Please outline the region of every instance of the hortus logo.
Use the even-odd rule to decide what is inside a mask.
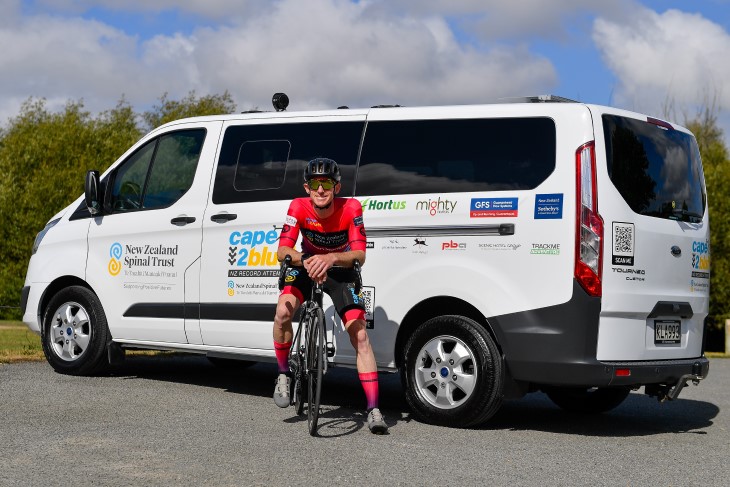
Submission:
[[[386,201],[378,200],[368,198],[361,201],[363,211],[367,210],[371,211],[382,210],[402,210],[406,208],[406,201],[395,201],[391,199]]]

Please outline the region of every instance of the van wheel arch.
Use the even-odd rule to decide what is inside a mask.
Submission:
[[[108,357],[108,350],[111,339],[104,310],[96,294],[89,287],[78,285],[70,285],[59,289],[55,294],[51,294],[44,309],[41,330],[41,341],[44,354],[48,362],[56,372],[71,375],[95,375],[105,372],[109,364]]]
[[[437,296],[422,301],[413,307],[404,317],[399,327],[394,347],[394,355],[396,367],[401,368],[404,364],[404,351],[407,342],[417,328],[432,318],[447,315],[458,315],[473,320],[484,328],[494,339],[501,353],[501,347],[496,335],[490,324],[478,309],[469,303],[461,299],[448,296]]]

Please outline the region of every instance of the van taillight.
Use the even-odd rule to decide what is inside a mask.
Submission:
[[[603,221],[598,213],[595,152],[595,142],[590,142],[578,148],[576,152],[577,192],[576,236],[575,278],[590,296],[602,296],[602,291],[601,283],[603,227]]]

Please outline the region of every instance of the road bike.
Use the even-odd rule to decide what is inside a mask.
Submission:
[[[308,428],[310,435],[317,436],[317,425],[320,413],[320,403],[323,378],[330,364],[329,359],[335,352],[334,343],[326,341],[326,322],[322,302],[323,288],[320,283],[313,282],[310,298],[302,304],[300,322],[293,339],[289,359],[290,369],[293,377],[290,396],[297,415],[303,415],[306,401]],[[302,268],[291,266],[291,257],[287,256],[280,266],[279,289],[283,289],[289,276],[294,277],[299,272],[307,272]],[[360,262],[355,259],[353,267],[356,276],[354,284],[356,294],[360,293],[362,286]]]

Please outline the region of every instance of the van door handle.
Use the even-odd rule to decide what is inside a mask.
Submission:
[[[234,220],[237,218],[237,214],[224,213],[220,213],[215,215],[211,216],[211,221],[222,224],[223,223]]]
[[[188,224],[192,223],[196,221],[196,217],[184,216],[180,216],[171,219],[171,223],[178,226],[184,226]]]

